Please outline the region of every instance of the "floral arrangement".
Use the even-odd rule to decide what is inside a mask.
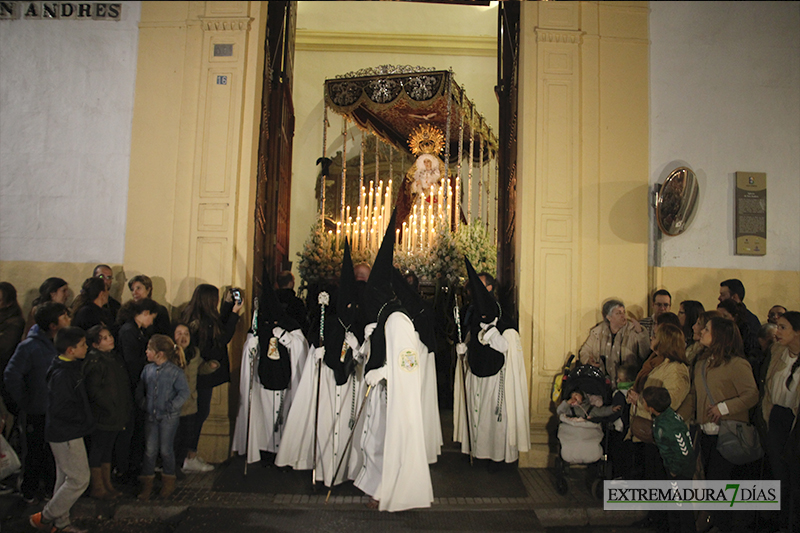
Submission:
[[[428,249],[410,254],[395,251],[394,264],[402,271],[413,270],[421,280],[434,281],[438,279],[446,285],[453,285],[467,276],[463,258],[465,254],[478,272],[488,272],[494,276],[496,272],[497,249],[485,224],[478,219],[471,224],[462,224],[456,232],[452,232],[446,227],[440,228],[434,239],[433,245]],[[338,277],[341,267],[344,244],[341,240],[337,248],[334,235],[326,232],[322,223],[318,222],[312,229],[302,251],[297,254],[300,259],[298,269],[304,285],[311,286]],[[371,264],[373,260],[373,254],[370,249],[352,251],[353,265],[363,262]]]
[[[338,276],[341,266],[343,254],[343,247],[337,247],[334,236],[326,232],[322,222],[318,221],[312,228],[309,236],[303,247],[303,251],[298,253],[300,260],[298,267],[299,274],[306,285],[312,285]]]
[[[468,225],[461,225],[457,233],[457,246],[460,253],[468,258],[477,272],[487,272],[496,277],[497,259],[497,247],[490,235],[488,227],[478,218]]]

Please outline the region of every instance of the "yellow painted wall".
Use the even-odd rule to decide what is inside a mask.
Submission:
[[[669,290],[673,297],[673,312],[677,312],[681,300],[696,300],[701,302],[708,311],[717,307],[719,291],[719,283],[727,279],[736,278],[741,280],[745,287],[745,304],[762,322],[766,322],[768,309],[774,305],[782,305],[791,310],[800,310],[800,271],[776,271],[675,267],[655,268],[657,286]]]
[[[67,281],[72,294],[68,302],[79,293],[83,281],[92,276],[96,263],[66,263],[19,261],[0,261],[0,280],[11,282],[17,290],[19,302],[26,317],[31,310],[32,302],[38,295],[38,287],[46,279],[50,277],[59,277]],[[110,264],[114,275],[114,283],[111,290],[111,296],[119,300],[130,298],[130,293],[127,287],[121,265]],[[154,286],[154,293],[157,299],[158,294]]]
[[[199,283],[210,283],[219,287],[236,286],[246,288],[246,302],[251,301],[254,196],[265,38],[266,8],[265,2],[143,2],[139,41],[139,52],[131,152],[131,163],[125,255],[125,269],[128,276],[142,273],[164,281],[165,297],[177,316]],[[204,425],[199,453],[208,460],[218,462],[228,456],[229,438],[237,409],[239,364],[243,337],[250,320],[250,305],[242,310],[238,336],[230,346],[232,384],[214,388],[211,415]],[[220,58],[213,54],[214,44],[233,44],[233,56]]]
[[[613,296],[635,306],[644,304],[648,290],[648,39],[647,4],[643,2],[523,2],[520,80],[520,118],[517,186],[520,332],[530,374],[532,451],[521,459],[521,464],[544,466],[551,457],[552,417],[550,394],[552,383],[570,352],[576,352],[589,330],[598,320],[602,300]]]

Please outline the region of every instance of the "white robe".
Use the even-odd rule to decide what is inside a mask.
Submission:
[[[511,463],[519,459],[519,452],[527,452],[530,448],[530,423],[527,379],[520,340],[518,332],[508,328],[503,334],[508,343],[508,349],[502,369],[495,375],[483,378],[474,375],[467,369],[466,385],[471,442],[467,433],[467,424],[464,400],[463,376],[460,362],[456,366],[454,390],[454,440],[462,443],[462,453],[470,453],[470,443],[473,457]],[[501,403],[501,418],[496,413],[497,403]]]
[[[258,338],[249,333],[244,347],[240,375],[240,406],[236,421],[232,447],[232,451],[245,455],[248,463],[260,461],[260,450],[274,453],[278,451],[285,428],[285,422],[295,393],[298,387],[308,352],[308,344],[300,329],[284,333],[283,342],[289,351],[291,364],[291,379],[288,388],[280,391],[268,390],[261,386],[257,371],[254,379],[252,395],[252,407],[250,411],[249,440],[247,434],[247,421],[252,351],[258,349]]]
[[[420,341],[420,354],[422,378],[422,420],[425,437],[426,453],[429,464],[437,462],[443,443],[443,438],[439,413],[435,353],[429,353],[425,344]]]
[[[322,364],[319,383],[320,398],[318,416],[316,481],[322,481],[326,486],[330,487],[352,478],[349,474],[350,453],[358,452],[357,437],[362,422],[353,429],[355,442],[346,447],[351,432],[350,421],[354,422],[363,397],[360,366],[355,375],[351,375],[345,384],[337,386],[333,370],[310,355],[307,361],[287,419],[282,443],[275,460],[277,466],[289,466],[297,470],[310,470],[314,468],[313,446],[314,438],[315,403],[317,388],[317,373],[318,363]],[[335,481],[333,477],[342,455],[346,455]],[[313,346],[310,353],[314,352]]]
[[[361,438],[362,461],[361,470],[355,480],[355,485],[367,494],[379,501],[379,510],[392,511],[430,507],[433,500],[433,492],[427,458],[424,432],[422,426],[422,384],[420,350],[421,343],[410,319],[403,313],[395,312],[390,315],[385,324],[386,338],[386,362],[382,369],[385,373],[385,381],[380,382],[370,393]]]

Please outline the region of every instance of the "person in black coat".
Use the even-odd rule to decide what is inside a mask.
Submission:
[[[79,294],[76,298],[72,308],[73,310],[72,326],[80,328],[87,332],[91,327],[98,325],[104,325],[110,329],[114,327],[115,320],[110,311],[104,307],[108,300],[109,294],[104,282],[102,279],[93,277],[85,280]]]
[[[128,373],[123,358],[114,350],[115,342],[109,329],[101,324],[91,328],[87,333],[87,340],[91,349],[85,360],[83,367],[86,389],[96,427],[91,439],[88,459],[91,472],[91,496],[98,499],[113,499],[122,495],[113,486],[111,479],[111,466],[114,444],[120,431],[124,429],[130,418],[133,402],[130,391]]]
[[[93,277],[103,279],[107,290],[110,292],[113,282],[113,272],[110,266],[105,264],[98,264],[93,271]],[[121,307],[121,303],[109,295],[107,303],[103,306],[111,315],[115,321]]]
[[[52,362],[58,354],[53,339],[59,330],[69,325],[69,315],[66,307],[62,304],[50,301],[38,306],[35,315],[36,322],[27,338],[18,345],[4,372],[4,381],[7,393],[14,402],[14,409],[19,411],[19,422],[26,443],[23,464],[21,491],[23,498],[28,502],[33,502],[40,490],[40,480],[44,485],[44,490],[49,490],[55,478],[55,471],[52,454],[45,438],[45,419],[47,407],[47,387],[46,376]]]
[[[25,324],[25,319],[17,300],[17,291],[11,283],[5,282],[0,282],[0,377],[14,352],[21,340]],[[6,395],[4,383],[0,380],[0,395],[5,403],[9,403],[10,397]]]
[[[148,276],[142,275],[138,275],[129,280],[128,285],[134,302],[139,302],[145,299],[152,300],[152,294],[153,286],[152,281]],[[155,333],[167,335],[171,335],[171,325],[169,312],[165,306],[155,302],[157,307],[157,315],[151,328],[150,335]]]
[[[45,428],[45,439],[50,444],[58,472],[53,495],[42,511],[30,516],[30,524],[38,529],[66,531],[76,530],[70,527],[69,511],[89,484],[89,471],[84,438],[93,432],[94,424],[84,385],[82,366],[87,350],[84,330],[74,327],[65,327],[58,331],[55,340],[55,345],[59,354],[53,361],[47,373],[47,408]]]
[[[118,316],[118,323],[122,322],[119,331],[116,345],[126,367],[131,398],[135,393],[142,370],[147,363],[145,352],[152,330],[151,326],[156,318],[159,307],[157,303],[147,297],[137,301],[129,301],[123,305]],[[116,470],[127,480],[135,480],[144,454],[144,415],[139,409],[131,409],[131,414],[125,429],[119,433],[115,444],[116,456]]]
[[[190,449],[197,449],[202,427],[210,412],[211,396],[214,387],[230,381],[230,367],[228,355],[228,345],[234,334],[239,317],[238,313],[243,305],[243,301],[233,301],[233,288],[227,291],[219,313],[216,308],[219,304],[219,288],[209,284],[200,284],[196,288],[189,303],[183,312],[181,320],[189,326],[191,336],[196,342],[202,358],[206,361],[218,361],[220,365],[219,370],[211,374],[198,376],[197,383],[197,395],[198,409],[194,436],[188,444]],[[198,455],[195,459],[202,464],[203,460]]]

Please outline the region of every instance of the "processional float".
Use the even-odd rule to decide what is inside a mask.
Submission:
[[[317,185],[318,222],[300,257],[299,269],[305,284],[309,286],[337,274],[345,237],[350,241],[354,262],[371,261],[379,246],[394,207],[398,208],[395,257],[400,266],[415,270],[422,280],[435,278],[440,271],[463,271],[463,259],[452,257],[449,264],[436,258],[443,239],[451,238],[468,226],[485,234],[481,244],[487,257],[496,256],[498,167],[497,162],[498,142],[490,126],[455,80],[453,72],[422,67],[384,65],[352,72],[325,81],[321,156],[317,161],[322,167]],[[338,130],[335,138],[329,143],[330,130]],[[331,125],[332,115],[338,116],[340,123]],[[481,265],[481,257],[473,257]]]
[[[463,256],[493,272],[496,261],[498,170],[498,141],[491,128],[455,80],[453,72],[422,67],[384,65],[349,73],[324,81],[324,109],[322,129],[322,155],[316,160],[321,167],[317,188],[318,220],[300,255],[299,269],[305,287],[320,286],[339,273],[345,240],[349,242],[354,262],[371,261],[377,252],[393,211],[397,209],[395,260],[402,267],[412,267],[422,280],[445,279],[456,281],[463,276]],[[329,146],[330,113],[340,116],[340,134]],[[316,471],[316,422],[318,418],[315,411],[314,466]],[[459,234],[468,245],[457,246]],[[343,454],[334,474],[335,480],[342,463]],[[368,388],[357,417],[369,393]],[[312,484],[317,479],[312,470]]]

